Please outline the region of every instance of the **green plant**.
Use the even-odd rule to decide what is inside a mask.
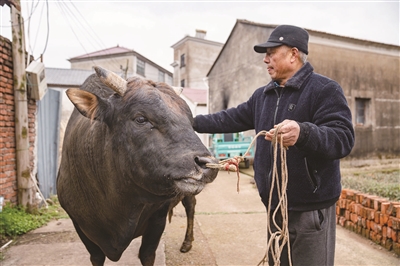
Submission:
[[[0,214],[0,243],[2,243],[9,239],[26,233],[30,231],[40,227],[46,224],[53,219],[64,218],[68,217],[59,204],[57,198],[53,197],[53,199],[49,201],[52,203],[46,208],[41,208],[33,214],[28,213],[22,208],[17,206],[13,206],[8,203],[4,206],[3,210]]]
[[[356,190],[361,192],[386,198],[390,200],[399,201],[400,199],[400,169],[387,169],[383,170],[366,172],[358,172],[351,174],[343,175],[342,182],[343,187]]]

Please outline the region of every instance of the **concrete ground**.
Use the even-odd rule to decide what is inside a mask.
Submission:
[[[171,224],[167,224],[157,252],[156,265],[257,265],[263,257],[266,249],[266,218],[265,209],[260,200],[256,189],[252,183],[252,177],[244,174],[240,174],[240,193],[236,191],[237,174],[221,171],[215,181],[207,186],[197,197],[197,201],[194,232],[195,239],[192,250],[185,254],[179,252],[180,245],[183,240],[186,228],[186,218],[184,210],[180,203],[175,209]],[[33,231],[18,239],[3,251],[4,260],[0,261],[0,266],[23,265],[91,265],[88,253],[76,234],[70,220],[64,219],[49,223],[48,225]],[[400,265],[400,259],[392,253],[364,238],[337,225],[337,241],[335,261],[335,265]],[[135,239],[117,263],[106,260],[106,265],[141,265],[137,257],[140,239]]]
[[[166,253],[166,265],[257,265],[262,259],[266,250],[266,216],[265,207],[261,202],[256,188],[252,183],[252,178],[244,174],[240,174],[240,193],[236,191],[237,178],[236,173],[220,172],[216,180],[205,188],[197,197],[194,233],[195,240],[191,251],[186,254],[179,253],[179,248],[183,239],[186,221],[183,207],[179,204],[171,223],[167,225],[164,238]],[[400,265],[400,259],[395,254],[352,232],[338,225],[336,242],[335,265],[369,265],[386,265]]]
[[[4,254],[5,260],[0,261],[0,266],[23,266],[72,265],[91,265],[89,254],[77,235],[70,219],[59,219],[61,220],[51,222],[47,225],[41,228],[35,230],[18,239],[15,243],[5,250]],[[140,244],[140,237],[132,242],[118,262],[113,262],[107,259],[105,265],[142,265],[137,257]],[[165,265],[164,241],[162,241],[159,246],[156,255],[156,265]]]

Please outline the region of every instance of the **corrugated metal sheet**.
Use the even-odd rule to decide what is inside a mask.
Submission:
[[[61,104],[62,96],[61,91],[59,91],[49,88],[43,98],[37,102],[38,108],[37,121],[38,119],[38,130],[37,134],[38,138],[37,155],[38,160],[37,163],[37,171],[38,169],[37,177],[39,184],[38,184],[41,191],[45,198],[48,198],[52,195],[56,195],[56,182],[58,167],[58,155],[59,137],[61,113]]]

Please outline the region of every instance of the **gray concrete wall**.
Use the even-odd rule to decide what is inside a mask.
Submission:
[[[356,136],[356,144],[351,155],[358,157],[367,156],[387,156],[400,154],[400,110],[399,57],[384,54],[377,52],[363,51],[317,44],[311,44],[309,60],[314,67],[316,72],[327,76],[339,82],[343,88],[353,114],[353,122],[355,126]],[[356,109],[355,102],[355,98],[370,98],[369,109],[367,112],[367,123],[364,125],[357,125],[355,121],[355,115]]]
[[[83,69],[90,70],[96,65],[100,66],[116,73],[120,74],[122,73],[121,66],[126,69],[128,60],[128,73],[132,75],[136,69],[136,62],[134,56],[109,56],[111,57],[97,58],[89,58],[85,60],[77,60],[71,61],[71,69]]]
[[[256,89],[264,85],[270,81],[263,59],[263,55],[254,52],[253,47],[256,43],[264,42],[266,34],[265,29],[244,24],[238,23],[234,29],[234,33],[230,37],[222,51],[218,59],[215,63],[208,77],[210,90],[209,95],[210,113],[236,106],[249,98]]]

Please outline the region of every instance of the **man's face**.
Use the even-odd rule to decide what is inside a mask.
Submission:
[[[266,63],[268,72],[272,79],[273,80],[278,82],[281,84],[282,81],[287,81],[293,74],[293,70],[290,62],[292,55],[290,47],[283,45],[277,47],[271,48],[267,48],[266,54],[264,58],[264,63]]]

